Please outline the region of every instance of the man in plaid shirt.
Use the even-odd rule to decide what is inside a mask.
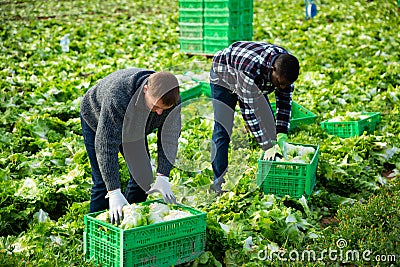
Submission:
[[[220,192],[228,164],[228,148],[232,131],[235,106],[238,102],[243,117],[248,127],[263,150],[273,147],[272,142],[276,140],[284,154],[284,144],[287,138],[290,123],[292,94],[294,87],[293,83],[297,80],[299,73],[299,61],[280,46],[262,42],[255,42],[243,41],[233,43],[227,48],[217,52],[214,56],[210,73],[210,82],[212,94],[215,121],[212,139],[215,145],[212,153],[215,157],[212,162],[214,174],[214,190]],[[275,120],[267,95],[275,91],[276,105],[276,118]]]

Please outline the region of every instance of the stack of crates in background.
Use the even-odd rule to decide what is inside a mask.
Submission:
[[[218,51],[227,47],[233,42],[238,41],[251,40],[253,31],[253,0],[204,0],[204,50],[205,54],[213,54]]]
[[[227,47],[232,43],[236,41],[247,41],[252,40],[253,28],[253,0],[179,0],[179,10],[180,40],[181,51],[192,54],[197,54],[212,55],[216,52]]]
[[[203,18],[204,0],[179,0],[179,16],[180,36],[179,38],[181,50],[185,52],[192,53],[203,53]]]

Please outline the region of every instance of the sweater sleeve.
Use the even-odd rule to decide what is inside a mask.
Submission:
[[[180,135],[181,129],[181,112],[180,103],[177,104],[169,114],[163,124],[159,129],[157,134],[158,136],[157,140],[158,152],[158,161],[157,172],[162,174],[166,176],[169,176],[177,155],[178,141]]]
[[[122,142],[121,138],[122,134],[122,125],[125,111],[120,108],[117,104],[115,98],[111,98],[109,99],[104,99],[98,123],[95,140],[95,146],[97,159],[99,164],[99,168],[108,191],[110,191],[121,187],[119,171],[119,163],[118,158],[119,148]]]

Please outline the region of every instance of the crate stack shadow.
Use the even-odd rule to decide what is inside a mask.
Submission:
[[[253,30],[253,0],[179,0],[179,22],[180,32],[179,41],[181,51],[188,54],[213,55],[218,51],[225,48],[236,41],[248,41],[252,40]]]

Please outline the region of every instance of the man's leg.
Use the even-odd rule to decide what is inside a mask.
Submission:
[[[232,133],[233,124],[235,107],[237,102],[237,96],[231,93],[231,91],[219,85],[211,83],[211,90],[213,103],[214,115],[214,127],[212,137],[214,145],[212,150],[212,154],[214,157],[212,160],[212,165],[214,173],[214,180],[221,178],[225,175],[228,165],[228,150],[230,141],[230,137]]]
[[[98,164],[96,156],[95,148],[94,143],[95,145],[95,133],[87,124],[81,116],[82,135],[83,133],[84,142],[90,163],[92,171],[92,178],[93,184],[91,194],[90,209],[90,213],[104,210],[109,208],[109,202],[105,197],[107,193],[106,186],[102,178],[100,170]]]

